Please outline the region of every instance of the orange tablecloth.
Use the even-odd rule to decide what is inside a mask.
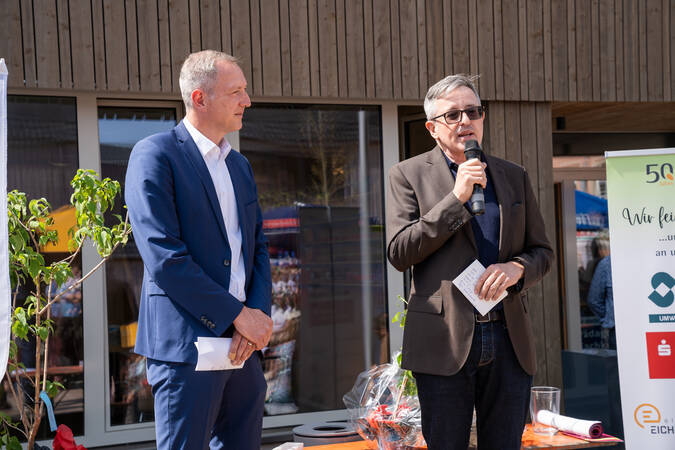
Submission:
[[[551,448],[562,450],[599,447],[615,445],[615,442],[589,442],[559,433],[552,436],[543,436],[534,434],[529,423],[522,437],[522,450],[546,449]],[[354,442],[326,445],[307,447],[318,450],[371,450],[377,447],[368,446],[365,440]]]
[[[538,435],[533,432],[531,424],[528,424],[522,438],[521,450],[530,450],[546,448],[554,448],[560,450],[610,446],[616,444],[616,442],[609,442],[587,441],[563,434],[559,432],[552,436],[546,436]]]

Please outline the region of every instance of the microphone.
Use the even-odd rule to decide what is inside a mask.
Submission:
[[[470,199],[470,210],[475,215],[482,215],[485,211],[485,204],[483,187],[478,184],[474,184],[473,192]],[[470,140],[466,142],[464,153],[467,160],[475,158],[480,159],[481,152],[481,148],[479,144],[476,140]]]

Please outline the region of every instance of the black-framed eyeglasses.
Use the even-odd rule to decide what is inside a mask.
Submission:
[[[449,125],[456,123],[460,121],[463,113],[465,113],[470,120],[477,120],[483,117],[483,115],[486,109],[485,106],[476,106],[461,110],[457,109],[450,110],[442,114],[432,118],[429,120],[436,120],[443,116],[444,121]]]

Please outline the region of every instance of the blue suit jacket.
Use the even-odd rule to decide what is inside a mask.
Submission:
[[[125,183],[125,198],[129,211],[135,241],[144,263],[144,274],[135,351],[144,356],[163,361],[196,363],[197,353],[194,343],[198,336],[221,336],[230,327],[242,308],[242,304],[228,292],[231,254],[224,222],[214,186],[202,156],[182,122],[171,131],[150,136],[137,143],[130,156]],[[241,230],[246,279],[246,307],[260,309],[269,315],[271,304],[271,279],[267,242],[262,230],[262,217],[251,167],[246,158],[236,151],[231,151],[226,159],[235,193]]]

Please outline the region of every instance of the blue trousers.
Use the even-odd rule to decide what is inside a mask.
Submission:
[[[154,398],[157,450],[189,449],[202,450],[207,449],[260,450],[261,440],[263,408],[266,390],[266,383],[262,370],[259,352],[255,352],[246,362],[243,368],[236,370],[196,372],[193,364],[174,363],[147,359],[147,379],[152,388]]]
[[[448,376],[415,373],[421,409],[423,434],[430,450],[466,450],[468,446],[474,406],[476,406],[478,450],[517,450],[521,448],[521,439],[529,408],[529,395],[532,379],[521,367],[515,354],[504,321],[476,323],[471,349],[466,363],[458,373]]]

